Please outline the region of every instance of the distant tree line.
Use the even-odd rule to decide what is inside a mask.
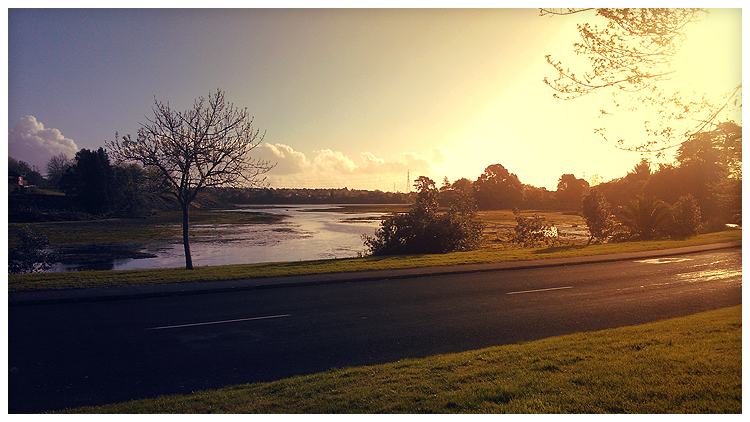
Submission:
[[[591,187],[587,181],[572,174],[561,174],[555,192],[523,183],[500,163],[491,165],[474,181],[464,178],[451,182],[444,177],[441,187],[435,189],[437,205],[446,210],[458,195],[470,199],[479,210],[523,209],[530,210],[558,210],[599,216],[591,219],[592,242],[623,238],[653,238],[684,235],[699,231],[713,231],[723,229],[726,223],[741,224],[742,206],[742,128],[734,123],[721,123],[716,130],[697,135],[682,144],[677,151],[675,163],[654,166],[643,158],[625,176]],[[137,216],[161,209],[174,209],[176,204],[143,168],[135,164],[112,164],[106,151],[101,148],[95,151],[82,149],[71,160],[63,155],[52,157],[46,167],[46,177],[25,162],[9,157],[9,170],[25,175],[30,185],[58,188],[90,214],[104,216]],[[216,205],[245,204],[366,203],[415,203],[419,194],[345,189],[216,188],[207,190],[202,196],[204,203]],[[639,213],[651,213],[657,221],[660,214],[670,214],[654,231],[637,222]]]
[[[477,246],[482,224],[477,222],[477,230],[450,232],[444,229],[454,223],[447,220],[438,223],[438,204],[453,210],[458,198],[464,209],[496,210],[513,209],[517,225],[508,240],[523,247],[553,246],[558,244],[557,229],[537,213],[530,217],[519,214],[519,209],[568,211],[580,214],[586,222],[590,234],[588,243],[689,237],[704,231],[723,230],[728,223],[741,225],[742,187],[741,156],[741,127],[733,123],[723,123],[715,130],[699,134],[682,143],[677,152],[675,165],[660,165],[655,171],[644,158],[624,177],[591,187],[586,180],[577,178],[572,174],[564,174],[559,178],[556,192],[524,184],[501,164],[492,164],[474,181],[463,178],[452,183],[445,177],[441,189],[435,189],[432,181],[422,176],[415,182],[419,194],[411,212],[386,218],[374,236],[365,240],[372,255],[427,253],[467,250]],[[461,247],[446,246],[458,240],[464,242]],[[449,210],[439,218],[449,219],[452,214]],[[474,221],[476,215],[470,212],[468,221]]]

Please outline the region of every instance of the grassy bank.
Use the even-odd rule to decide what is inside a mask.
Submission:
[[[108,219],[30,223],[8,223],[8,238],[9,246],[14,246],[18,241],[18,232],[22,226],[26,226],[38,233],[47,236],[52,245],[59,246],[139,242],[169,241],[182,238],[182,215],[179,210],[169,212],[162,212],[146,218]],[[281,220],[285,217],[275,214],[256,212],[242,212],[198,210],[191,210],[190,216],[191,232],[191,237],[200,237],[203,233],[200,226],[205,225],[228,224],[236,224],[240,225],[273,223]]]
[[[220,280],[274,276],[405,268],[527,260],[595,255],[663,249],[740,240],[742,236],[741,230],[728,231],[701,235],[684,240],[630,242],[588,246],[578,245],[551,248],[531,249],[486,250],[435,255],[419,255],[384,257],[371,257],[293,262],[229,265],[225,266],[197,267],[191,272],[180,268],[144,270],[63,272],[9,275],[8,280],[9,291],[103,287]]]
[[[176,395],[98,407],[71,409],[69,413],[521,413],[742,413],[741,306],[650,324],[549,338],[543,340],[373,366],[339,369],[307,376],[300,376],[269,383],[247,384],[187,395]]]

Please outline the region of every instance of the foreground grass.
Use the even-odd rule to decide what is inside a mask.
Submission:
[[[308,261],[197,267],[191,272],[181,268],[115,271],[90,271],[21,274],[8,276],[8,291],[106,287],[204,281],[211,281],[273,276],[296,275],[389,269],[411,268],[463,264],[470,264],[585,256],[664,249],[741,240],[742,236],[741,229],[701,235],[684,240],[629,242],[587,246],[577,245],[551,248],[461,252],[433,255],[417,255],[320,260]]]
[[[741,306],[644,325],[555,337],[537,341],[373,366],[339,369],[307,376],[300,376],[273,382],[241,385],[186,395],[174,395],[105,406],[70,409],[69,413],[742,413]]]

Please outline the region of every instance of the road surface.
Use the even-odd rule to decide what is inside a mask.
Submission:
[[[318,285],[193,295],[9,307],[8,316],[9,413],[33,413],[84,405],[104,404],[250,382],[267,381],[339,367],[367,365],[539,339],[556,335],[631,325],[741,304],[741,249],[737,248],[677,256],[580,265]]]

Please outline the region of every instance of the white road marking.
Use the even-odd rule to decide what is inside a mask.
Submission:
[[[278,315],[258,317],[218,321],[197,323],[178,325],[167,326],[148,328],[145,330],[156,330],[178,328],[207,325],[208,325],[237,322],[268,319],[288,317],[292,315],[286,314],[282,315]]]
[[[572,286],[567,286],[563,287],[557,287],[553,288],[541,289],[522,291],[511,292],[505,293],[509,295],[527,293],[540,292],[557,290],[566,289],[570,289],[574,287]]]
[[[687,261],[691,261],[693,259],[685,258],[653,258],[655,259],[638,260],[634,261],[638,263],[657,264],[672,263]]]

